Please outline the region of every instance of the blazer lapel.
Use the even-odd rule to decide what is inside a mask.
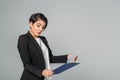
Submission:
[[[42,52],[42,57],[43,55],[43,53],[41,48],[37,42],[28,30],[28,33],[27,33],[29,37],[29,41],[33,44],[32,45],[36,47],[41,54]]]

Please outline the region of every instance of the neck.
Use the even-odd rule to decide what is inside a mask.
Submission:
[[[29,31],[31,35],[35,38],[38,38],[38,36],[35,36],[31,30]]]

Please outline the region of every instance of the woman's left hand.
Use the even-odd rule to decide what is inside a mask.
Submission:
[[[72,54],[68,54],[67,57],[67,59],[73,62],[76,62],[78,58],[78,56],[73,56]]]

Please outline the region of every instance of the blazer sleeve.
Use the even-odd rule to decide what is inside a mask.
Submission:
[[[22,36],[19,37],[18,41],[18,45],[17,45],[19,53],[20,53],[20,56],[22,60],[24,67],[24,69],[30,72],[39,77],[42,77],[42,69],[41,69],[37,66],[32,65],[31,62],[29,53],[28,44],[28,38],[27,37],[22,35]]]
[[[53,63],[66,63],[67,61],[67,55],[63,55],[55,56],[53,55],[51,50],[48,44],[48,42],[46,38],[42,36],[43,40],[43,41],[46,45],[48,47],[49,53],[50,62]]]

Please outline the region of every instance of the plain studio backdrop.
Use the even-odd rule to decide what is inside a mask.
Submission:
[[[49,21],[47,28],[45,31],[42,35],[46,36],[47,39],[52,50],[54,55],[59,55],[63,54],[74,53],[73,54],[80,50],[78,62],[82,63],[81,64],[65,72],[58,75],[53,76],[52,80],[120,80],[120,1],[118,0],[0,0],[0,55],[0,80],[19,80],[21,76],[23,68],[22,62],[19,55],[17,48],[17,44],[18,36],[25,33],[29,30],[29,24],[28,20],[31,14],[38,12],[41,12],[46,15]]]

